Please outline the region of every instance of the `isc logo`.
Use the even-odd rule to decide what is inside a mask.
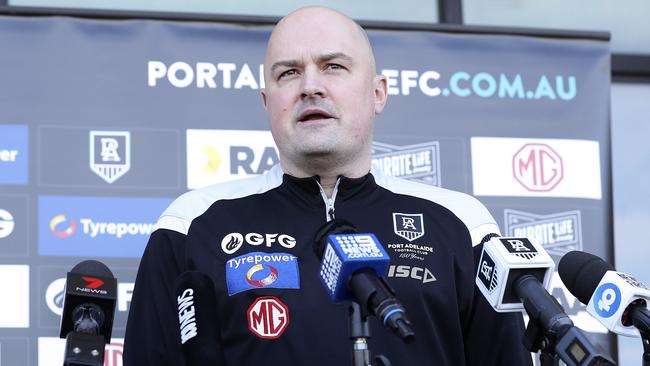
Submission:
[[[272,296],[267,297],[258,297],[249,308],[247,312],[248,329],[259,337],[265,339],[276,339],[280,337],[289,324],[289,308],[277,298]]]

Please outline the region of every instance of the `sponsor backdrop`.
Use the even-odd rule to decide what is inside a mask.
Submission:
[[[105,365],[121,365],[121,340],[139,259],[158,215],[173,198],[186,190],[262,173],[279,161],[259,95],[264,85],[261,62],[270,28],[188,22],[83,20],[70,18],[0,17],[0,102],[0,288],[4,300],[0,305],[0,365],[53,365],[62,356],[62,343],[57,339],[65,274],[79,261],[90,258],[103,260],[118,277],[118,299],[114,335]],[[586,250],[606,258],[611,246],[609,131],[609,48],[605,41],[469,33],[373,31],[368,32],[377,54],[378,70],[387,76],[390,96],[385,112],[377,119],[372,164],[390,174],[435,186],[472,193],[488,206],[506,235],[531,235],[542,243],[556,261],[569,250]],[[573,317],[598,343],[609,344],[605,331],[555,278],[553,293]],[[434,279],[428,268],[391,266],[390,277],[411,275],[423,284]],[[261,263],[258,269],[272,274],[276,267],[294,268],[294,259],[286,255]],[[249,283],[233,284],[233,291],[247,291]],[[281,285],[300,286],[299,277]]]

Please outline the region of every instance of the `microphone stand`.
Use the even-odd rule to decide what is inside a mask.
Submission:
[[[382,355],[378,355],[371,361],[371,352],[368,346],[367,339],[371,338],[368,322],[368,314],[362,314],[362,308],[357,302],[351,301],[349,308],[349,325],[350,339],[353,340],[352,361],[352,366],[391,366],[390,360]]]

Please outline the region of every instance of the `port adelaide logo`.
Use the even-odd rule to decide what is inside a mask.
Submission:
[[[413,242],[425,234],[423,214],[397,213],[392,214],[394,233],[398,236],[408,241],[408,243],[388,243],[387,248],[398,254],[398,257],[404,259],[415,259],[424,260],[424,257],[433,251],[433,247]]]
[[[130,170],[131,161],[130,150],[130,132],[126,131],[90,131],[90,169],[110,185]]]
[[[508,209],[504,209],[504,213],[505,231],[507,236],[520,237],[533,237],[546,249],[549,254],[557,256],[562,256],[570,251],[577,250],[582,250],[581,215],[579,210],[568,211],[544,215]]]
[[[441,186],[440,167],[440,153],[439,142],[430,142],[403,146],[399,146],[377,142],[373,142],[372,147],[372,163],[374,167],[380,170],[385,174],[436,186]]]

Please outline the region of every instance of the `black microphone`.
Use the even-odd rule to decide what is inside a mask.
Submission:
[[[107,266],[97,260],[86,260],[78,264],[67,274],[65,294],[60,331],[60,338],[66,338],[66,344],[64,365],[68,366],[85,365],[103,365],[104,353],[104,345],[110,342],[115,309],[117,286],[117,281]]]
[[[647,303],[650,299],[650,289],[645,285],[629,275],[615,271],[614,267],[597,256],[592,254],[579,251],[573,251],[568,253],[561,259],[558,267],[560,276],[566,287],[578,300],[587,305],[587,312],[601,322],[607,329],[618,334],[626,336],[639,336],[639,331],[650,337],[650,312],[647,308]]]
[[[216,366],[225,364],[219,346],[218,322],[216,316],[217,310],[216,293],[213,282],[207,275],[197,271],[185,271],[176,280],[175,286],[176,300],[179,320],[180,340],[184,362],[186,366]]]
[[[406,343],[413,342],[415,334],[411,328],[411,324],[406,315],[404,307],[395,296],[395,292],[383,277],[387,271],[390,258],[374,235],[358,233],[354,225],[344,220],[336,219],[326,223],[317,231],[314,241],[314,251],[321,264],[319,272],[319,277],[333,301],[354,300],[359,303],[362,315],[376,315],[384,325],[399,337]]]

